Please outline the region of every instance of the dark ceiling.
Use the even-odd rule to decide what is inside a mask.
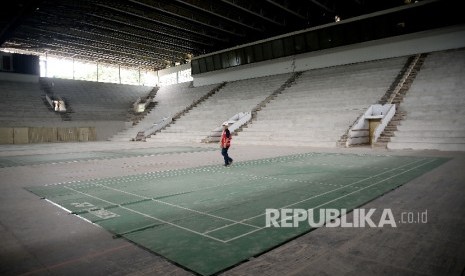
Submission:
[[[0,25],[0,43],[3,48],[12,48],[44,54],[71,57],[87,60],[158,69],[165,68],[167,64],[184,61],[190,57],[298,30],[333,22],[336,14],[343,19],[404,4],[405,0],[237,0],[19,0],[2,2]]]

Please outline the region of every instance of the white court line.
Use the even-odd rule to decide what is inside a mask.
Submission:
[[[45,200],[53,205],[54,205],[65,211],[69,213],[72,213],[72,211],[67,209],[67,208],[64,207],[58,204],[53,202],[54,201],[50,201],[50,200],[45,198]]]
[[[225,241],[216,238],[196,231],[182,226],[177,225],[167,221],[157,218],[141,212],[128,208],[119,204],[108,201],[100,198],[74,189],[66,186],[63,187],[70,190],[84,195],[107,203],[113,205],[117,206],[121,208],[129,211],[143,216],[149,218],[153,219],[172,226],[185,230],[210,239],[223,243],[225,243]]]
[[[45,198],[46,201],[59,208],[62,209],[71,214],[73,214],[73,212],[64,207]],[[89,220],[79,215],[75,215],[79,218],[89,223],[97,226],[101,228],[102,228],[101,226],[96,224]]]
[[[325,203],[319,205],[315,207],[312,209],[317,208],[323,206],[334,201],[336,201],[352,194],[363,190],[371,187],[385,181],[394,177],[396,177],[412,170],[418,168],[434,161],[436,161],[436,159],[434,159],[429,161],[402,172],[382,180],[374,183],[370,185],[352,192],[344,195],[335,199],[329,201]],[[225,242],[227,243],[231,241],[235,240],[248,235],[266,228],[267,227],[261,227],[261,229],[256,229],[243,234],[227,240]],[[285,217],[287,218],[283,218],[280,222],[281,222],[290,218],[291,217]],[[292,204],[287,206],[279,208],[280,209],[291,206],[296,204]]]
[[[356,184],[370,179],[382,175],[391,171],[397,170],[403,167],[426,160],[424,159],[420,159],[400,166],[380,173],[360,180],[351,183],[335,189],[316,195],[288,205],[278,208],[279,209],[280,209],[292,206],[315,198],[347,187],[352,186]],[[241,222],[250,220],[264,215],[267,213],[261,213],[261,214],[241,220]],[[218,230],[221,229],[225,228],[225,226],[218,228]],[[235,224],[233,223],[234,224],[226,225],[226,227],[231,226]],[[212,232],[216,230],[217,229],[214,229],[209,232]]]
[[[236,223],[236,224],[240,224],[248,226],[255,228],[260,228],[260,227],[253,225],[241,222],[226,218],[214,215],[200,211],[195,210],[185,207],[166,202],[152,198],[151,198],[128,192],[114,188],[105,185],[99,184],[97,184],[97,186],[101,186],[109,189],[123,193],[152,201],[170,206],[178,208],[185,210],[203,215],[208,216],[219,219]]]
[[[372,184],[368,186],[364,187],[360,189],[349,193],[337,198],[331,200],[327,202],[314,207],[312,209],[318,208],[325,205],[338,200],[342,198],[352,194],[360,191],[371,187],[385,181],[398,176],[404,173],[412,170],[425,165],[434,161],[436,161],[436,159],[434,159],[417,166],[403,172],[387,178],[380,181]],[[286,219],[282,219],[280,222],[287,219],[286,217]]]

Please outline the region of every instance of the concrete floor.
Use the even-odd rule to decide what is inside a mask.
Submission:
[[[369,148],[325,149],[290,147],[234,146],[229,152],[236,161],[256,159],[305,152],[327,152],[452,157],[451,161],[391,192],[366,204],[363,208],[391,208],[395,218],[400,218],[402,212],[423,212],[427,210],[428,215],[426,224],[397,224],[396,229],[386,226],[382,228],[321,228],[306,234],[257,257],[224,272],[223,275],[465,275],[465,153],[429,151],[397,151],[373,150]],[[23,187],[118,176],[220,163],[222,159],[219,150],[202,152],[73,162],[69,163],[46,164],[0,168],[0,275],[192,275],[192,273],[123,239],[114,239],[110,233],[78,218],[27,191]],[[0,156],[35,155],[41,154],[140,148],[165,145],[149,143],[134,143],[97,142],[93,143],[0,146]],[[372,219],[377,222],[381,212],[377,212]]]

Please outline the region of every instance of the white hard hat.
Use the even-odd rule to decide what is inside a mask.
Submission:
[[[229,126],[228,122],[223,122],[222,126]]]

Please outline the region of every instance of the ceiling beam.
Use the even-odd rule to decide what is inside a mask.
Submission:
[[[147,41],[143,43],[149,43],[154,46],[152,47],[163,49],[170,46],[170,50],[175,51],[179,53],[183,53],[196,50],[196,47],[187,46],[170,42],[165,41],[161,41],[158,39],[151,38],[150,36],[144,36],[140,34],[130,33],[126,31],[118,30],[106,26],[100,25],[98,25],[86,22],[85,24],[94,28],[94,32],[98,29],[109,31],[120,34],[127,35],[132,38],[136,38]]]
[[[287,12],[288,13],[293,15],[298,18],[302,20],[306,20],[308,19],[299,13],[293,10],[292,10],[285,6],[281,4],[276,2],[273,0],[264,0],[267,2]]]
[[[222,2],[230,5],[236,8],[246,12],[252,15],[260,18],[266,21],[279,26],[285,26],[284,20],[281,21],[283,22],[278,22],[277,20],[267,17],[263,14],[263,10],[261,8],[259,13],[258,13],[249,8],[245,7],[245,5],[239,3],[238,1],[234,0],[221,0]]]
[[[189,21],[196,24],[208,27],[215,30],[239,37],[245,37],[245,33],[240,33],[230,30],[226,29],[225,26],[218,25],[214,25],[204,22],[200,21],[194,17],[191,18],[174,13],[164,9],[162,7],[158,6],[158,7],[147,4],[139,1],[133,0],[127,0],[132,3],[160,12],[171,15],[171,16],[180,18],[183,20]],[[149,16],[144,18],[146,18],[150,20]]]
[[[110,10],[122,13],[126,15],[128,15],[154,23],[160,24],[164,26],[169,28],[174,29],[188,33],[192,33],[193,34],[202,36],[206,34],[204,33],[193,30],[190,28],[186,28],[182,27],[159,20],[155,19],[156,18],[140,15],[130,11],[123,10],[121,9],[99,4],[101,7],[106,8]],[[237,34],[228,31],[222,30],[220,30],[226,33],[228,33],[236,35]],[[219,40],[219,38],[209,37],[214,39]]]
[[[196,48],[191,40],[186,40],[188,45],[184,42],[178,41],[174,38],[157,35],[154,37],[152,30],[135,25],[134,26],[126,24],[117,20],[109,22],[109,20],[113,20],[108,17],[104,18],[102,16],[94,15],[83,16],[79,15],[75,17],[67,17],[63,15],[57,15],[42,11],[37,15],[41,15],[27,21],[26,24],[34,26],[41,24],[45,24],[62,28],[66,31],[70,28],[75,28],[82,29],[86,26],[96,32],[108,31],[127,37],[126,39],[143,41],[147,44],[149,44],[156,48],[163,49],[168,46],[175,51],[184,53],[186,52],[195,50]],[[120,24],[127,27],[126,28],[122,27],[118,28],[116,24]],[[211,44],[203,44],[207,46],[211,46]],[[72,23],[67,23],[72,19]],[[140,31],[138,30],[144,28]]]
[[[196,38],[198,39],[190,38],[189,33],[181,34],[177,36],[169,33],[167,29],[162,31],[153,29],[143,26],[139,24],[131,23],[126,22],[112,16],[106,16],[90,13],[88,15],[105,21],[109,21],[113,23],[117,23],[131,28],[135,28],[147,32],[154,34],[157,34],[177,40],[182,40],[191,43],[203,45],[208,46],[213,46],[211,40],[215,40],[223,42],[227,41],[217,37],[201,34],[203,33],[193,33],[193,34],[206,37],[206,38],[210,39],[210,42],[205,42],[204,39]]]
[[[255,27],[250,23],[248,24],[236,19],[230,18],[229,16],[225,15],[219,14],[219,10],[214,10],[212,6],[208,7],[202,7],[198,5],[196,5],[194,1],[187,1],[175,0],[176,2],[187,6],[191,8],[196,9],[209,14],[228,21],[241,26],[252,30],[258,32],[262,32],[263,30],[264,29]]]
[[[145,10],[138,9],[122,4],[117,1],[113,1],[110,6],[108,1],[92,0],[81,0],[77,2],[69,0],[61,0],[59,5],[48,5],[45,10],[54,14],[60,14],[64,16],[74,18],[74,20],[82,20],[84,15],[92,16],[102,20],[112,21],[111,24],[115,22],[124,26],[141,29],[148,32],[170,37],[177,40],[184,40],[203,45],[212,46],[212,41],[228,42],[228,36],[221,36],[213,30],[209,31],[200,27],[195,27],[191,24],[170,18],[164,15],[149,13]],[[157,24],[155,29],[154,23]],[[153,28],[148,28],[150,26]]]
[[[112,55],[104,54],[73,47],[74,46],[52,45],[51,43],[29,38],[28,40],[20,39],[16,39],[12,41],[8,41],[6,46],[13,49],[23,49],[40,48],[48,54],[52,54],[57,53],[54,55],[61,56],[67,55],[70,57],[77,55],[82,56],[84,60],[95,61],[105,61],[104,63],[119,65],[130,64],[134,66],[155,67],[159,69],[164,68],[166,63],[163,61],[153,61],[149,62],[146,60],[123,57],[119,55]],[[37,44],[35,45],[31,45],[31,41]],[[22,44],[23,46],[19,48],[18,44]]]
[[[95,43],[94,41],[92,45],[81,42],[83,40],[90,41],[90,39],[86,39],[78,38],[77,41],[74,41],[67,39],[47,36],[42,33],[34,33],[32,37],[40,38],[40,42],[44,45],[52,46],[57,47],[62,47],[73,46],[74,49],[96,52],[103,56],[108,55],[108,53],[112,54],[115,56],[119,56],[123,57],[128,56],[144,59],[156,61],[162,61],[166,60],[155,56],[145,54],[141,50],[139,53],[133,49],[127,49],[123,51],[117,47],[112,46],[108,43],[98,42]],[[31,36],[30,36],[25,39],[31,39]],[[27,34],[31,35],[31,33],[25,33]]]
[[[112,35],[95,30],[90,31],[78,28],[72,28],[71,30],[89,34],[90,35],[96,36],[104,38],[108,40],[117,40],[124,43],[134,44],[152,49],[152,50],[156,50],[159,54],[168,56],[169,54],[167,52],[182,54],[186,53],[186,51],[180,51],[176,49],[171,48],[167,49],[167,47],[163,47],[159,44],[149,43],[133,36],[130,37],[118,32],[113,32]]]
[[[334,9],[329,8],[328,6],[323,4],[317,0],[309,0],[309,1],[323,9],[328,12],[333,13],[335,12]]]
[[[92,40],[99,42],[98,41],[106,42],[114,40],[116,40],[119,42],[124,42],[121,44],[130,45],[135,45],[144,47],[146,51],[147,50],[150,51],[155,52],[155,50],[153,46],[148,44],[142,43],[136,41],[118,37],[116,36],[112,36],[98,33],[84,30],[81,30],[76,28],[72,28],[71,31],[75,31],[80,33],[84,33],[90,36],[96,36],[100,38],[104,38],[105,40],[98,39],[96,38]],[[182,57],[184,53],[180,53],[178,51],[176,55],[174,51],[171,51],[171,53],[166,53],[170,51],[169,50],[160,48],[158,48],[157,54],[166,58],[180,58]],[[77,36],[78,38],[81,36]],[[113,45],[117,45],[119,44],[115,44]]]

